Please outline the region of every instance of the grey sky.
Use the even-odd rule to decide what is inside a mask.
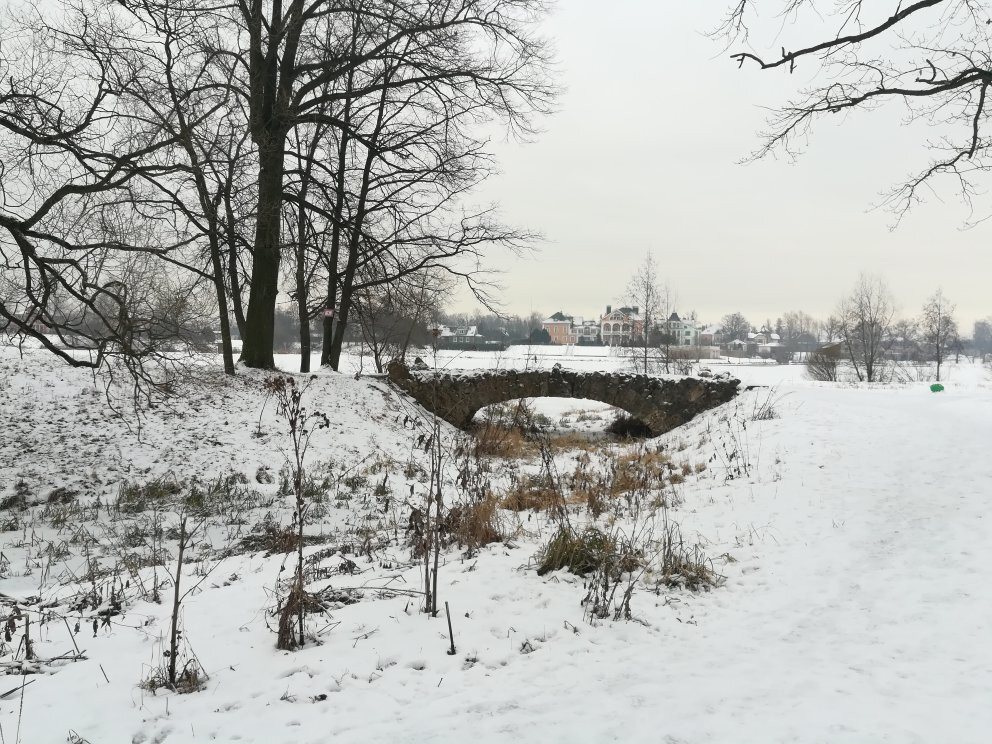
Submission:
[[[935,130],[901,126],[901,111],[896,106],[817,127],[803,156],[794,164],[781,159],[741,165],[737,163],[758,145],[766,107],[777,105],[806,80],[803,72],[740,70],[704,32],[716,26],[728,0],[667,4],[652,0],[561,0],[547,25],[556,42],[564,87],[559,113],[544,122],[545,131],[534,144],[498,143],[502,171],[479,196],[501,202],[504,220],[542,232],[548,239],[539,253],[525,260],[494,256],[493,265],[503,270],[505,310],[517,313],[566,311],[591,317],[621,300],[628,278],[648,250],[653,250],[665,276],[679,296],[679,311],[695,310],[706,321],[740,309],[755,325],[793,309],[826,317],[862,271],[884,275],[904,315],[913,315],[939,285],[956,304],[963,329],[969,334],[973,320],[992,314],[987,288],[992,274],[991,225],[961,230],[969,212],[950,190],[913,211],[893,233],[891,212],[871,209],[882,193],[928,159],[922,144]],[[469,310],[474,305],[463,296],[456,309]],[[982,205],[992,211],[992,193]]]

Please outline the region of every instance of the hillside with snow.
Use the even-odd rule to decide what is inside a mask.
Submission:
[[[735,366],[731,371],[747,388],[736,400],[654,440],[624,442],[597,437],[613,415],[602,404],[556,399],[533,403],[544,432],[503,451],[481,453],[474,437],[435,421],[352,358],[341,372],[298,377],[309,409],[327,414],[329,427],[315,428],[307,455],[306,644],[292,652],[275,649],[280,607],[295,567],[291,440],[262,374],[245,373],[232,380],[207,366],[167,401],[121,419],[107,404],[119,393],[37,351],[0,348],[0,614],[9,619],[0,653],[0,723],[3,743],[370,742],[420,741],[669,742],[985,742],[992,727],[992,655],[989,517],[992,506],[992,374],[978,363],[952,366],[941,394],[924,382],[873,386],[807,382],[800,366]],[[498,539],[467,543],[465,524],[447,523],[437,565],[438,616],[422,613],[424,581],[418,522],[435,474],[448,512],[485,502]],[[591,529],[628,549],[612,574],[543,567],[563,520],[579,536]],[[443,368],[515,367],[617,370],[624,362],[606,353],[556,358],[549,350],[512,350],[502,355],[450,355],[436,361]],[[155,682],[167,660],[180,518],[200,527],[180,570],[180,666],[195,672],[194,691],[171,691]],[[603,598],[598,582],[605,578],[615,593]]]

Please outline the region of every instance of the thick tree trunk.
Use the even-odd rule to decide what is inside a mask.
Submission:
[[[340,226],[341,212],[340,203],[344,195],[339,191],[337,197],[338,203],[335,207],[335,224],[332,228],[332,241],[331,252],[328,264],[328,277],[322,324],[323,333],[320,366],[330,366],[337,371],[337,359],[340,353],[340,345],[335,354],[335,340],[338,330],[342,325],[342,318],[337,318],[333,315],[337,301],[337,291],[338,277],[337,264],[340,251],[341,230]],[[345,315],[343,301],[340,312]],[[333,313],[330,315],[326,314],[329,309]]]
[[[257,214],[251,283],[243,337],[241,360],[248,367],[274,370],[274,315],[278,289],[280,254],[281,216],[284,161],[283,135],[270,135],[268,146],[259,151],[260,164]]]
[[[342,290],[339,315],[335,324],[332,341],[329,351],[328,362],[332,369],[338,372],[344,334],[346,330],[350,308],[351,298],[352,293],[350,283],[346,282],[346,286]]]
[[[322,319],[322,338],[320,366],[324,367],[331,366],[331,352],[333,344],[334,324],[334,318],[325,314]]]

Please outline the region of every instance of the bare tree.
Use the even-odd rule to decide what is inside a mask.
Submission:
[[[838,380],[840,356],[834,347],[825,349],[818,349],[807,355],[805,364],[807,373],[810,379],[818,381],[833,382]]]
[[[902,318],[892,324],[891,332],[890,351],[897,359],[907,360],[918,359],[920,355],[920,329],[917,320],[912,318]]]
[[[958,338],[957,324],[953,316],[956,307],[943,295],[942,289],[938,289],[924,305],[920,321],[923,340],[927,343],[936,361],[936,379],[939,383],[941,376],[941,368],[949,351],[952,351]]]
[[[740,311],[724,316],[721,322],[722,331],[727,343],[736,340],[747,341],[748,335],[751,331],[752,325]]]
[[[888,289],[881,278],[862,274],[851,293],[841,302],[838,313],[840,324],[839,334],[843,345],[859,381],[878,382],[884,366],[884,353],[889,342],[894,310],[894,302]]]
[[[637,343],[636,369],[642,374],[649,374],[652,350],[656,347],[652,343],[657,328],[667,309],[669,292],[660,286],[655,258],[650,250],[631,278],[627,287],[626,296],[631,306],[638,308],[643,319],[643,324],[640,336],[635,339]]]
[[[175,214],[158,208],[146,178],[179,170],[165,154],[178,143],[169,132],[150,137],[144,122],[120,113],[115,75],[102,49],[52,27],[32,11],[16,18],[6,18],[0,50],[0,74],[7,81],[0,98],[0,280],[3,284],[0,321],[14,335],[33,338],[70,365],[112,369],[121,365],[147,393],[178,371],[171,347],[202,315],[195,287],[204,276],[190,265],[191,249],[188,237],[175,229]],[[188,282],[169,272],[169,266],[193,280]]]
[[[244,243],[239,231],[252,224],[251,216],[243,211],[233,214],[233,201],[247,174],[245,149],[248,133],[241,124],[243,114],[229,84],[230,76],[215,64],[217,25],[204,25],[194,4],[153,0],[132,0],[111,11],[82,2],[74,12],[79,21],[56,31],[70,48],[95,50],[109,71],[122,114],[141,124],[144,136],[151,141],[164,136],[171,146],[157,151],[155,160],[132,161],[127,165],[150,190],[140,201],[144,215],[156,214],[189,243],[186,270],[214,287],[225,372],[234,373],[229,306],[244,327],[237,267],[232,275],[229,251]]]
[[[839,339],[841,324],[840,319],[835,315],[830,315],[826,320],[819,323],[817,330],[818,340],[824,342],[833,342]]]
[[[761,69],[791,73],[803,67],[803,78],[814,82],[772,115],[756,157],[775,151],[795,152],[819,120],[853,109],[876,109],[888,102],[898,103],[913,118],[925,119],[929,125],[942,124],[942,136],[920,143],[935,155],[890,194],[890,204],[900,215],[920,199],[926,183],[938,176],[946,174],[969,204],[975,192],[975,181],[988,169],[991,141],[986,134],[988,94],[992,78],[989,56],[992,34],[986,4],[967,0],[889,0],[867,4],[862,0],[834,3],[811,0],[735,0],[718,32],[731,46],[766,47],[769,52],[737,51],[732,55],[741,68],[754,64]],[[765,38],[756,24],[762,9],[768,17],[780,12],[784,24],[769,24]],[[791,28],[797,43],[787,37]]]
[[[795,352],[803,350],[809,351],[809,345],[815,342],[817,322],[813,317],[802,311],[791,311],[784,314],[781,320],[780,340],[786,350],[790,352]]]
[[[403,281],[374,287],[363,291],[355,298],[353,305],[360,327],[363,340],[370,350],[377,372],[381,374],[390,358],[404,361],[411,344],[426,346],[432,338],[429,332],[429,321],[439,313],[441,303],[451,284],[443,275],[426,272],[419,275],[405,277]]]

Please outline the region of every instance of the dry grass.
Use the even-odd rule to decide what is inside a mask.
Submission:
[[[527,437],[521,428],[493,424],[479,426],[474,432],[475,440],[475,450],[474,454],[478,457],[494,457],[506,459],[522,459],[534,456],[538,451],[538,445]]]
[[[278,525],[270,522],[263,522],[255,528],[251,534],[244,537],[239,544],[240,550],[246,552],[264,552],[268,555],[294,552],[299,548],[299,536],[295,527]],[[328,541],[324,536],[316,535],[303,535],[304,545],[317,544]]]
[[[560,505],[561,495],[557,487],[546,474],[526,476],[523,480],[518,481],[500,501],[500,507],[516,512],[532,510],[537,511],[543,511],[554,508]]]
[[[475,503],[454,506],[449,511],[447,517],[447,528],[452,540],[457,544],[466,547],[471,553],[491,543],[502,542],[506,537],[506,531],[503,519],[500,514],[498,501],[493,497],[489,497]]]
[[[189,659],[176,676],[176,681],[174,685],[170,682],[167,663],[152,669],[146,678],[141,681],[140,687],[153,693],[161,689],[167,689],[180,694],[187,694],[199,691],[205,688],[207,677],[194,659]]]
[[[119,489],[117,498],[114,506],[118,513],[127,514],[136,514],[152,508],[161,508],[176,499],[182,490],[182,486],[173,475],[168,474],[142,485],[135,483],[124,482]]]
[[[607,569],[609,573],[618,575],[635,570],[640,564],[638,557],[629,551],[620,549],[617,538],[591,526],[578,534],[566,526],[561,526],[541,552],[540,563],[537,573],[543,575],[564,568],[579,576],[585,576],[595,571]]]
[[[615,461],[611,469],[612,479],[610,485],[610,495],[615,496],[638,491],[664,487],[672,467],[670,457],[663,451],[645,449],[619,456]]]
[[[665,586],[669,588],[683,588],[692,591],[706,591],[723,583],[724,577],[716,572],[712,563],[698,543],[690,545],[685,542],[678,524],[666,520],[663,530],[659,560],[648,572],[659,586]]]
[[[472,429],[476,443],[475,452],[476,457],[522,458],[532,456],[538,452],[538,445],[527,434],[535,430],[535,417],[524,400],[491,406],[485,410]]]
[[[608,511],[617,499],[637,494],[662,491],[670,485],[683,483],[688,476],[705,468],[695,468],[689,463],[674,464],[667,453],[659,450],[643,449],[622,454],[606,453],[604,458],[590,457],[595,450],[589,449],[580,455],[572,472],[562,477],[560,487],[546,474],[526,476],[515,482],[499,503],[502,508],[514,511],[547,511],[566,505],[585,505],[594,519]]]
[[[602,444],[592,439],[587,435],[580,432],[572,431],[567,431],[553,434],[549,438],[548,443],[552,450],[561,451],[572,451],[577,450],[587,452],[591,452],[601,448]]]
[[[574,471],[566,480],[570,493],[570,501],[577,501],[585,504],[594,518],[598,518],[608,507],[607,495],[609,490],[606,484],[606,477],[600,472],[587,467],[590,459],[586,458],[578,463]]]

